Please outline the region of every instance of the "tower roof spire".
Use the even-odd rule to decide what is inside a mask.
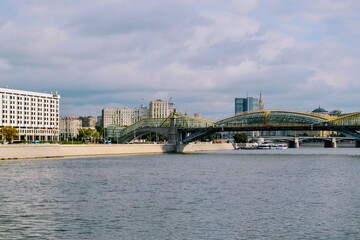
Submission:
[[[262,95],[260,90],[259,104],[259,110],[263,110],[264,108],[264,104],[262,100]]]

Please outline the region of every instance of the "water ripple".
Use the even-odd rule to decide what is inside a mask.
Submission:
[[[314,149],[308,154],[246,154],[238,152],[174,155],[130,156],[53,160],[1,161],[0,169],[0,239],[358,239],[360,235],[360,162],[359,155],[338,153],[324,154],[321,148],[321,154],[314,154]]]

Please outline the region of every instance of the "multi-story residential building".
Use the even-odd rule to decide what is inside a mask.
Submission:
[[[101,116],[97,116],[96,126],[103,126],[103,117]]]
[[[97,118],[95,117],[89,116],[85,116],[87,117],[79,117],[79,118],[82,122],[82,127],[87,128],[95,128],[97,120]]]
[[[235,114],[243,112],[247,112],[257,110],[259,110],[259,101],[257,98],[251,97],[248,97],[244,98],[235,98]],[[263,103],[261,106],[263,107]]]
[[[60,96],[57,92],[53,93],[43,93],[19,90],[4,88],[0,88],[0,128],[7,126],[11,126],[17,129],[19,133],[19,136],[17,140],[26,141],[40,140],[41,141],[57,141],[59,136],[59,112]]]
[[[71,140],[76,139],[79,133],[79,131],[82,127],[82,122],[80,118],[76,117],[64,117],[60,119],[60,136],[61,140]]]
[[[140,121],[143,119],[149,118],[150,116],[149,109],[143,106],[139,106],[141,107],[139,108],[134,109],[134,121],[133,123]]]
[[[150,101],[149,105],[150,115],[151,118],[165,118],[175,111],[175,108],[173,103],[171,102],[158,99],[156,100],[154,100]]]
[[[134,115],[134,111],[133,109],[125,108],[106,108],[102,110],[103,121],[103,125],[106,129],[109,125],[113,125],[124,126],[131,125],[133,121],[132,119]]]
[[[102,111],[102,124],[104,128],[112,125],[114,126],[123,127],[131,125],[146,118],[164,118],[168,117],[171,113],[175,112],[175,106],[171,99],[168,101],[158,100],[153,100],[149,102],[149,108],[145,107],[142,105],[138,108],[104,108]]]

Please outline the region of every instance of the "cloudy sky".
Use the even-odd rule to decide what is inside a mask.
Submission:
[[[328,110],[339,109],[345,112],[360,111],[360,1],[355,0],[198,0],[12,0],[0,2],[0,87],[43,92],[58,91],[61,96],[61,116],[99,115],[103,107],[137,107],[142,103],[146,104],[152,99],[173,99],[179,112],[188,113],[200,112],[204,118],[215,120],[234,113],[234,97],[258,96],[262,92],[265,108],[306,111],[310,111],[319,106]]]

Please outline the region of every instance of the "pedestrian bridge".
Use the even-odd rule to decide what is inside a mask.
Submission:
[[[114,126],[110,126],[107,132],[112,134],[117,139],[119,143],[125,143],[130,141],[135,138],[148,134],[160,134],[168,137],[166,138],[175,143],[182,143],[186,144],[217,132],[236,131],[289,131],[293,130],[314,131],[335,131],[353,139],[360,140],[360,112],[356,112],[337,116],[333,116],[304,112],[277,110],[262,110],[237,114],[227,117],[215,122],[185,115],[176,114],[172,115],[167,118],[149,118],[138,122],[126,128],[121,128]]]

